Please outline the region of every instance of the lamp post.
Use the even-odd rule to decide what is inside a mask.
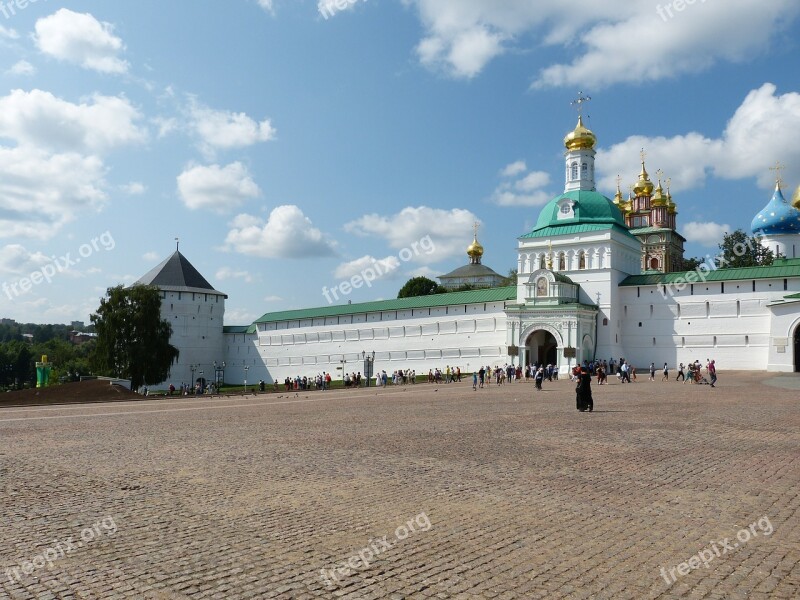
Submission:
[[[342,380],[343,386],[344,388],[345,373],[345,369],[344,365],[346,365],[347,361],[345,360],[343,355],[343,357],[340,361],[340,362],[342,366],[340,368],[342,372]]]
[[[374,361],[376,352],[372,351],[371,355],[367,355],[365,351],[362,351],[362,358],[364,362],[364,370],[366,383],[365,387],[370,387],[371,383],[370,383],[373,373]]]
[[[247,373],[249,369],[249,367],[250,366],[246,365],[244,367],[245,378],[244,376],[244,392],[246,395],[247,391]]]
[[[190,368],[189,366],[192,375],[191,378],[191,391],[193,395],[195,392],[195,386],[196,382],[194,376],[195,373],[197,369],[197,365],[191,363]]]
[[[221,390],[222,384],[224,381],[224,370],[226,365],[225,360],[220,364],[214,361],[215,385],[218,392]]]
[[[201,381],[201,393],[205,393],[205,388],[204,371],[201,369],[198,374]]]

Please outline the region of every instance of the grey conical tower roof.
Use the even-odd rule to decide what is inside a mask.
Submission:
[[[202,293],[212,292],[224,295],[223,293],[216,290],[178,250],[142,277],[135,283],[146,285],[152,285],[166,290]]]

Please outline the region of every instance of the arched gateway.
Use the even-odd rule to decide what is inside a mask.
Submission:
[[[800,372],[800,325],[798,325],[795,330],[794,337],[794,368],[795,372]]]
[[[549,364],[558,365],[558,342],[553,334],[545,330],[541,329],[533,332],[529,335],[525,343],[527,360],[528,364]]]

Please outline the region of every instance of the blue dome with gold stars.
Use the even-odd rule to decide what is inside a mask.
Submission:
[[[754,235],[800,234],[800,210],[794,207],[784,198],[779,184],[777,184],[771,201],[756,215],[752,222],[751,228]]]

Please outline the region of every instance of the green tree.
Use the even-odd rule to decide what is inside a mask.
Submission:
[[[447,289],[428,278],[420,276],[409,279],[400,290],[398,294],[398,298],[402,298],[422,296],[443,293],[448,291]]]
[[[517,285],[518,279],[518,269],[513,268],[510,269],[503,285],[508,286],[512,286]]]
[[[696,257],[692,257],[687,259],[683,259],[681,270],[690,271],[696,270],[706,260]]]
[[[107,289],[107,297],[102,299],[96,314],[90,316],[98,335],[92,359],[96,372],[131,380],[132,389],[137,389],[142,385],[150,385],[166,381],[171,366],[179,356],[179,351],[169,343],[172,330],[171,325],[160,317],[161,301],[158,288],[151,286],[135,285],[128,288],[118,286]]]
[[[720,254],[725,261],[719,266],[729,268],[760,266],[770,266],[774,260],[773,252],[760,244],[759,238],[748,236],[742,229],[738,229],[732,233],[725,233],[722,244],[719,244]]]

